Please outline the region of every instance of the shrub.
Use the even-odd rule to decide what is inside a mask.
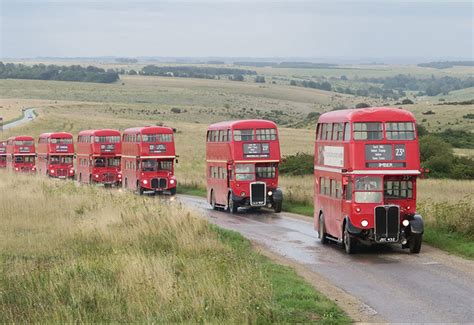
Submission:
[[[355,105],[355,108],[366,108],[370,107],[370,105],[366,103],[359,103]]]
[[[414,102],[412,100],[408,99],[404,99],[402,102],[403,105],[407,105],[414,104]]]
[[[282,175],[308,175],[313,173],[314,169],[314,156],[306,153],[299,152],[294,155],[285,156],[282,161],[279,170]]]
[[[181,113],[181,109],[179,108],[173,107],[171,110],[172,113],[176,113],[177,114]]]

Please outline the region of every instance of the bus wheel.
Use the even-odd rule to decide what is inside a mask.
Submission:
[[[175,188],[170,189],[170,195],[176,195],[177,190],[176,186]]]
[[[216,201],[215,196],[213,191],[211,191],[211,206],[213,210],[217,210]]]
[[[238,208],[235,203],[230,194],[229,193],[228,200],[228,211],[233,214],[237,213],[238,209]]]
[[[323,245],[328,243],[327,234],[325,233],[324,218],[322,213],[321,212],[319,219],[319,228],[318,233],[321,244],[323,244]]]
[[[410,237],[408,244],[410,253],[415,254],[421,253],[420,252],[422,244],[422,234],[412,234]]]
[[[80,173],[79,176],[79,183],[82,183],[82,173]]]
[[[280,213],[282,210],[282,202],[275,202],[274,205],[274,212],[276,213]]]
[[[138,191],[140,196],[142,196],[144,193],[144,188],[140,186],[138,186]]]
[[[350,234],[348,230],[347,224],[346,222],[344,229],[344,242],[345,250],[347,254],[353,254],[356,252],[356,248],[357,242],[356,238]]]

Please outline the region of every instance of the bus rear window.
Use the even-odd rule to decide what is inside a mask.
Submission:
[[[51,138],[50,143],[55,144],[72,144],[73,141],[72,138]]]
[[[120,136],[95,136],[95,142],[98,143],[120,143],[121,139],[120,140]]]
[[[276,129],[257,129],[256,132],[256,139],[259,140],[276,140],[277,138],[277,136]]]
[[[160,142],[172,142],[172,135],[170,134],[153,134],[149,135],[143,134],[142,137],[142,141],[145,142],[149,143]]]
[[[253,129],[244,129],[240,130],[234,130],[234,140],[237,141],[253,141],[254,139],[254,133]]]
[[[15,145],[20,146],[32,146],[34,143],[34,141],[28,140],[16,140],[15,143]]]
[[[356,122],[358,123],[354,123],[354,140],[381,140],[383,137],[382,127],[382,123],[376,122],[368,122],[362,123]]]
[[[415,139],[415,135],[414,124],[411,122],[387,122],[389,123],[385,123],[386,135],[387,139],[390,140],[413,140]]]

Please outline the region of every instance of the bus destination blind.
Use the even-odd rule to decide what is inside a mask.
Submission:
[[[247,143],[243,144],[243,152],[245,157],[248,158],[262,158],[269,157],[270,152],[270,148],[268,143]]]
[[[166,152],[166,145],[164,144],[150,144],[149,151],[150,149],[150,153],[161,153]]]
[[[366,163],[366,167],[379,168],[406,167],[406,162],[392,162],[395,161],[406,161],[406,152],[404,144],[394,144],[396,145],[388,144],[372,144],[370,145],[365,145],[365,161],[371,161]]]

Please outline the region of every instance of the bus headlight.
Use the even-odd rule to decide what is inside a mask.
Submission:
[[[95,178],[99,178],[99,175],[97,174],[96,173]]]
[[[245,197],[246,196],[246,192],[242,191],[241,193],[241,197]]]
[[[175,184],[175,180],[173,179],[171,179],[170,182],[170,184],[173,184],[171,185]]]
[[[143,180],[143,184],[145,185],[149,183],[148,182],[147,180]]]
[[[408,226],[410,222],[408,221],[410,220],[405,219],[402,221],[402,225],[406,227]]]
[[[55,172],[54,169],[51,169],[50,172],[52,174],[56,173]]]
[[[364,219],[364,220],[361,221],[361,225],[364,227],[367,227],[368,225],[368,221]]]
[[[268,196],[272,196],[273,192],[272,191],[268,191]]]
[[[73,174],[74,173],[74,169],[70,169],[70,174]]]

